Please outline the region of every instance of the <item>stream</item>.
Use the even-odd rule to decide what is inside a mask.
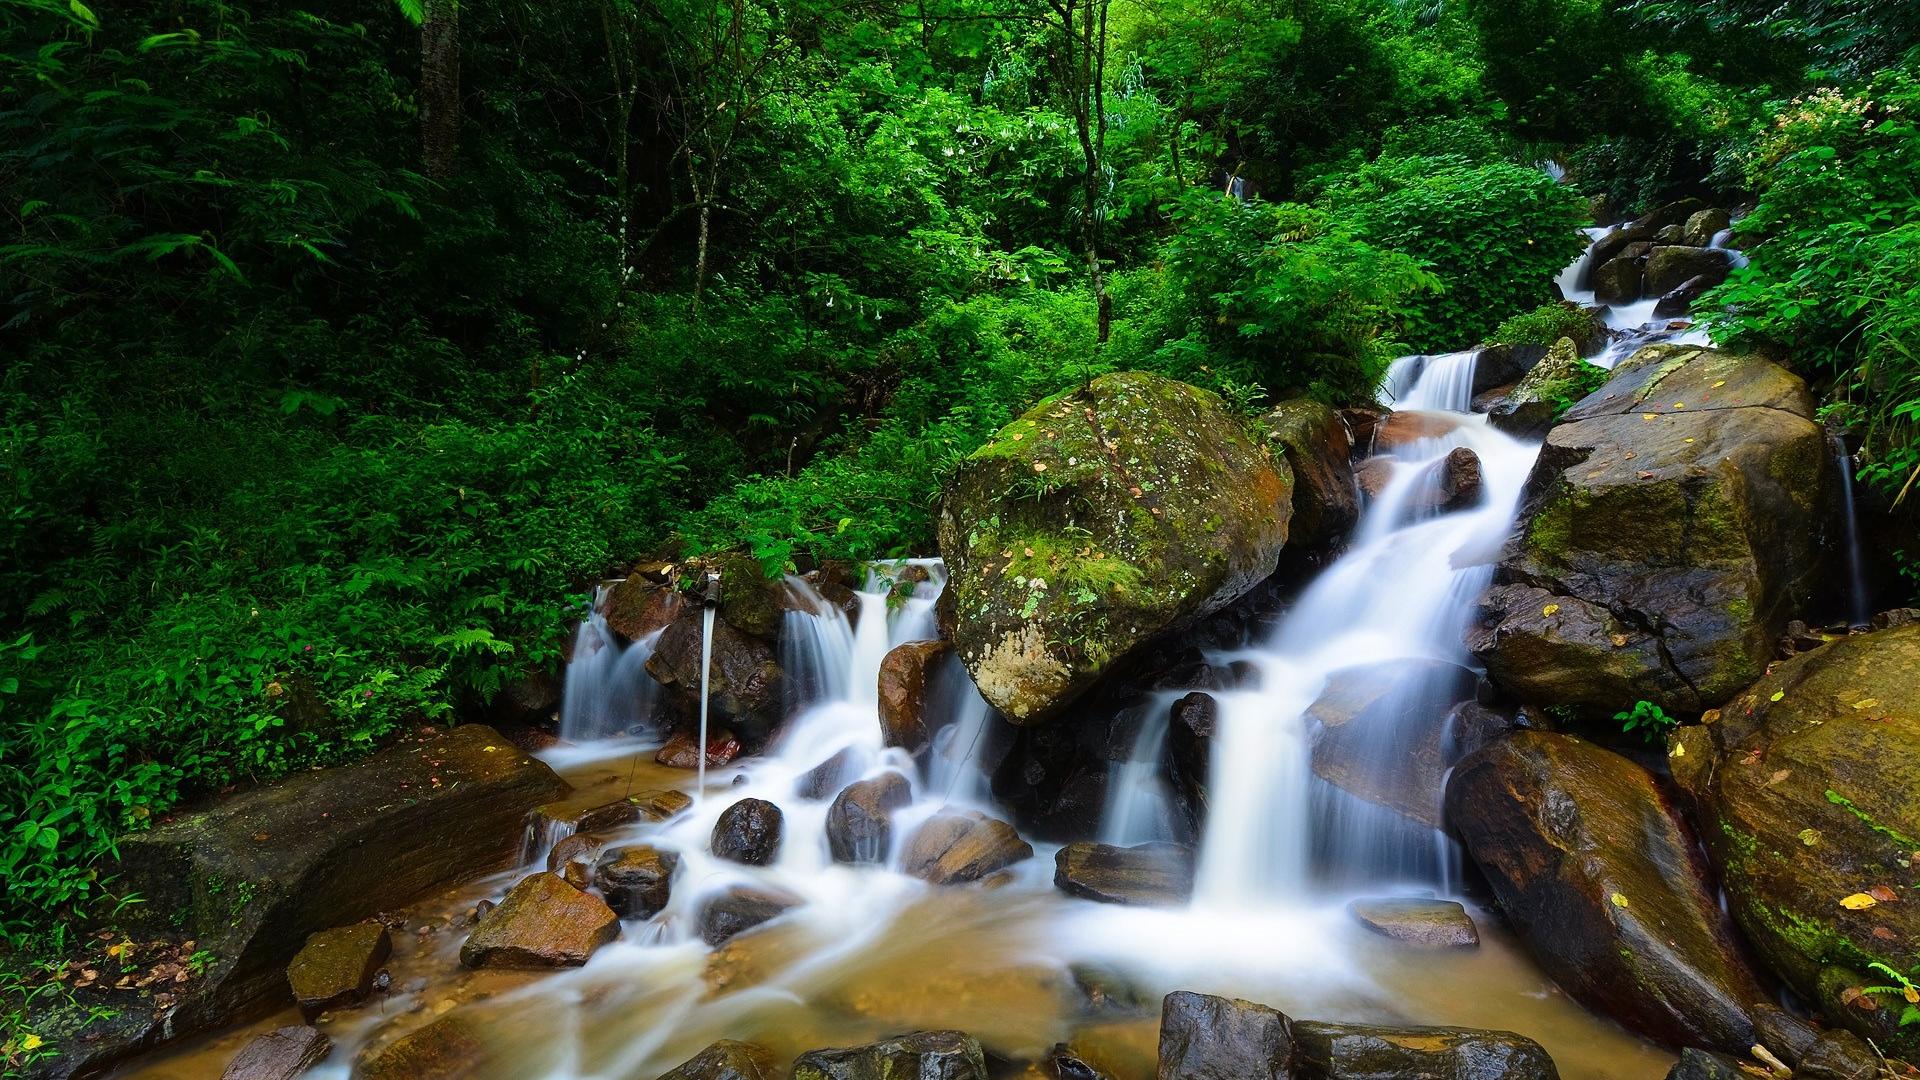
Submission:
[[[503,1050],[486,1076],[522,1080],[651,1080],[720,1038],[755,1040],[781,1058],[919,1028],[961,1028],[1006,1062],[1036,1061],[1062,1041],[1121,1080],[1153,1077],[1159,997],[1178,988],[1252,999],[1299,1018],[1497,1028],[1543,1043],[1567,1080],[1635,1080],[1662,1075],[1674,1057],[1575,1004],[1543,976],[1464,882],[1459,851],[1441,832],[1333,787],[1311,767],[1312,705],[1335,672],[1365,664],[1391,671],[1400,724],[1372,730],[1359,770],[1393,770],[1450,702],[1434,673],[1472,665],[1461,634],[1512,522],[1539,445],[1512,439],[1469,410],[1475,353],[1403,359],[1388,376],[1383,404],[1435,414],[1441,434],[1392,448],[1390,478],[1366,507],[1346,550],[1252,640],[1208,658],[1245,673],[1233,689],[1217,690],[1209,805],[1191,905],[1170,909],[1115,907],[1071,898],[1053,888],[1054,847],[1042,843],[996,887],[939,888],[898,871],[898,850],[872,866],[835,863],[826,840],[827,799],[798,796],[808,772],[837,759],[842,783],[895,771],[912,783],[912,803],[894,813],[895,844],[940,810],[961,807],[999,817],[979,758],[991,712],[951,657],[930,681],[928,726],[940,731],[924,764],[882,744],[876,684],[883,656],[902,642],[934,638],[940,561],[913,560],[929,577],[902,602],[887,602],[898,564],[873,569],[852,619],[794,577],[781,661],[811,695],[768,752],[695,775],[654,765],[655,740],[628,736],[652,706],[644,666],[652,636],[623,647],[596,612],[581,625],[567,676],[560,745],[540,755],[575,785],[579,805],[670,786],[695,795],[693,808],[665,822],[623,826],[618,842],[643,842],[680,855],[669,906],[652,919],[623,922],[620,938],[581,968],[548,973],[461,969],[459,916],[529,871],[493,875],[410,911],[390,965],[393,991],[327,1025],[336,1049],[312,1077],[346,1080],[353,1056],[383,1024],[416,1027],[456,1009],[466,1010]],[[1169,797],[1155,775],[1167,736],[1168,691],[1152,700],[1131,760],[1117,763],[1099,838],[1127,844],[1166,837]],[[1354,898],[1429,894],[1463,901],[1480,929],[1479,948],[1425,953],[1363,929],[1345,909]],[[711,856],[707,843],[723,810],[749,796],[782,808],[785,839],[770,866],[748,866]],[[803,902],[764,928],[712,950],[700,940],[699,910],[717,892],[739,884],[791,893]],[[212,1076],[248,1037],[294,1020],[292,1011],[136,1062],[117,1075],[148,1080]],[[1611,343],[1595,361],[1605,368],[1654,340],[1703,341],[1690,328],[1653,319],[1651,299],[1607,312]],[[1461,446],[1479,457],[1484,495],[1476,506],[1446,514],[1426,508],[1436,465]],[[1585,255],[1559,277],[1566,298],[1590,304]],[[1109,997],[1149,1003],[1144,1013],[1099,1005]],[[528,850],[537,864],[554,836]]]

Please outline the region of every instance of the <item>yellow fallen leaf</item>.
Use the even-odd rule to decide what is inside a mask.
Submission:
[[[1847,909],[1856,911],[1869,909],[1877,905],[1878,901],[1865,893],[1856,893],[1843,898],[1839,901],[1840,905]]]
[[[20,1044],[21,1050],[30,1051],[36,1049],[43,1045],[43,1041],[41,1037],[36,1034],[26,1034]]]
[[[1675,743],[1670,753],[1670,757],[1679,758],[1685,756],[1685,749],[1684,744]]]
[[[1630,901],[1621,893],[1615,892],[1611,894],[1610,900],[1616,906],[1622,908],[1628,907]]]
[[[1880,704],[1878,700],[1874,698],[1867,698],[1853,703],[1852,708],[1859,710],[1874,708]]]
[[[1542,610],[1543,616],[1552,616],[1560,610],[1560,605],[1555,603],[1551,603],[1544,606]]]
[[[1726,380],[1721,380],[1712,384],[1712,388],[1718,388],[1726,385]]]
[[[1773,702],[1778,702],[1784,698],[1784,691],[1776,691],[1770,696],[1769,700]]]
[[[1802,844],[1809,847],[1817,845],[1821,837],[1819,831],[1812,828],[1807,828],[1800,831],[1797,835]]]
[[[1704,712],[1701,717],[1702,724],[1710,724],[1719,721],[1721,717],[1721,711],[1718,709],[1711,709]]]
[[[1657,418],[1657,413],[1645,413],[1643,416],[1643,421],[1651,421]]]

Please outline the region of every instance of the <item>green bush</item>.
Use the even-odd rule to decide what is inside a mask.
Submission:
[[[1485,344],[1550,346],[1562,338],[1569,338],[1577,342],[1585,341],[1593,332],[1594,317],[1577,305],[1566,302],[1554,302],[1506,319],[1486,338]]]
[[[1535,307],[1551,297],[1552,279],[1585,245],[1578,231],[1588,212],[1583,199],[1538,169],[1501,162],[1475,164],[1457,156],[1382,159],[1330,185],[1322,200],[1363,241],[1419,260],[1440,280],[1441,290],[1408,298],[1406,339],[1415,349],[1431,352],[1460,348],[1484,339],[1508,313]]]

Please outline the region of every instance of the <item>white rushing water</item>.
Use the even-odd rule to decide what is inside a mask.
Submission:
[[[627,734],[643,726],[650,718],[660,685],[644,672],[658,636],[658,631],[626,645],[608,625],[604,613],[608,585],[597,588],[587,615],[576,630],[571,658],[565,673],[559,734],[562,739],[577,743]]]

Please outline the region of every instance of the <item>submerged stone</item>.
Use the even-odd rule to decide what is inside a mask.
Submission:
[[[495,1055],[484,1036],[482,1025],[473,1017],[457,1012],[440,1018],[391,1042],[377,1042],[362,1050],[354,1062],[351,1080],[462,1080],[485,1075]]]
[[[778,889],[735,886],[710,899],[702,909],[701,918],[702,939],[710,946],[718,946],[737,935],[761,925],[804,902],[801,897]]]
[[[610,909],[623,918],[648,918],[665,908],[671,896],[671,879],[680,861],[677,853],[661,851],[651,846],[635,845],[614,848],[604,853],[593,868],[592,883],[599,890]]]
[[[963,460],[943,497],[937,528],[954,601],[954,646],[985,699],[1016,725],[1047,721],[1142,643],[1223,608],[1273,573],[1288,535],[1292,489],[1290,469],[1252,441],[1229,409],[1209,392],[1143,372],[1111,374],[1040,404]]]
[[[832,857],[837,863],[883,862],[890,854],[892,838],[891,814],[911,801],[911,786],[899,773],[888,772],[876,777],[851,784],[841,791],[829,808],[826,823],[827,836]]]
[[[859,1047],[815,1050],[802,1055],[793,1063],[792,1080],[987,1080],[985,1056],[976,1038],[959,1031],[922,1031]]]
[[[657,1080],[777,1080],[781,1073],[771,1052],[757,1045],[733,1040],[720,1040],[711,1044],[692,1058],[660,1076]]]
[[[221,1080],[293,1080],[320,1063],[331,1050],[331,1039],[313,1027],[296,1025],[281,1028],[255,1037],[230,1061],[221,1075]]]

